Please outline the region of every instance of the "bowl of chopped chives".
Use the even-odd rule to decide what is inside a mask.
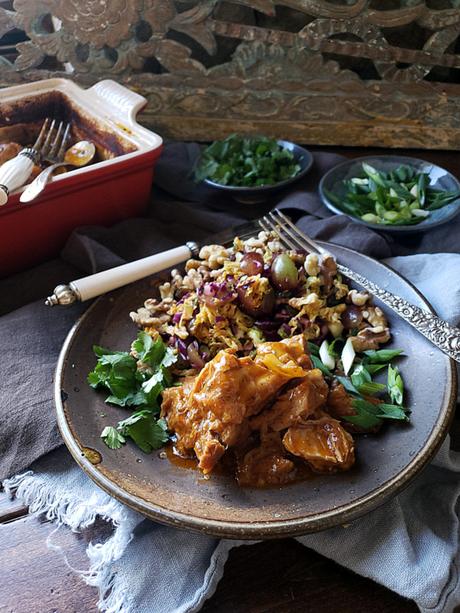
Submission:
[[[196,182],[203,182],[209,187],[231,195],[235,200],[247,204],[254,204],[263,202],[274,193],[288,186],[307,174],[313,164],[313,156],[309,151],[292,142],[274,139],[264,136],[246,136],[233,134],[222,140],[215,141],[203,149],[193,171]]]
[[[387,232],[414,232],[425,231],[450,221],[460,212],[460,182],[448,171],[432,163],[416,158],[393,155],[381,155],[364,157],[348,160],[333,168],[324,175],[319,184],[319,192],[322,200],[328,209],[337,214],[345,214],[356,221],[376,230]]]

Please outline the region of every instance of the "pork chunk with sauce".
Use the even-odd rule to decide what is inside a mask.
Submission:
[[[300,421],[305,420],[312,417],[317,409],[324,406],[328,395],[329,390],[320,369],[312,369],[306,373],[306,376],[295,386],[287,391],[278,398],[272,407],[258,415],[251,420],[251,428],[266,431],[279,431],[284,430],[294,425]]]
[[[305,339],[303,335],[297,335],[290,338],[284,339],[280,341],[262,343],[258,345],[254,361],[259,364],[262,364],[274,372],[278,371],[285,375],[289,370],[292,376],[304,376],[302,370],[308,370],[312,368],[312,363],[307,351]],[[297,375],[293,372],[297,369]]]
[[[199,461],[199,468],[205,473],[210,473],[227,448],[245,442],[249,433],[248,418],[260,412],[276,395],[283,385],[294,378],[305,376],[307,372],[293,359],[288,350],[295,345],[297,352],[298,340],[293,343],[284,343],[285,351],[279,348],[274,371],[266,366],[263,361],[255,361],[248,357],[239,358],[227,351],[220,351],[202,370],[196,377],[179,388],[169,388],[163,392],[162,416],[166,418],[169,429],[176,434],[176,448],[183,456],[193,450]]]
[[[322,473],[334,472],[342,470],[347,470],[353,466],[355,459],[353,438],[337,421],[325,413],[319,419],[309,420],[297,426],[289,428],[281,441],[288,452],[305,460],[314,471]]]
[[[266,436],[261,440],[260,445],[250,450],[238,457],[236,477],[239,485],[257,487],[264,487],[272,485],[282,485],[293,481],[296,476],[296,468],[294,462],[286,456],[285,450],[282,445],[280,434],[276,432]]]

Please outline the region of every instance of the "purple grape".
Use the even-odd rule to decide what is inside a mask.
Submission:
[[[357,327],[361,324],[363,317],[361,310],[357,306],[353,305],[349,305],[343,313],[342,312],[341,319],[342,323],[345,329],[350,330]]]
[[[272,312],[275,305],[275,294],[273,288],[269,286],[266,292],[261,296],[256,296],[248,291],[250,287],[251,281],[247,284],[240,285],[237,289],[238,297],[240,304],[242,310],[253,317],[259,317],[264,315],[268,315]]]
[[[240,268],[243,273],[249,276],[260,274],[262,274],[264,270],[264,261],[262,255],[257,252],[249,252],[245,254],[240,262]]]

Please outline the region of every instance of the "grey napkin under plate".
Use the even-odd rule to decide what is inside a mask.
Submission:
[[[223,568],[230,549],[243,543],[186,532],[153,523],[105,494],[75,464],[66,450],[59,449],[41,459],[27,472],[4,482],[5,488],[34,511],[76,530],[90,526],[98,515],[115,524],[113,535],[105,542],[89,545],[87,551],[89,568],[79,572],[83,580],[99,589],[99,610],[114,613],[191,613],[200,609],[206,599],[212,595],[223,573]],[[460,453],[450,451],[448,438],[434,460],[401,494],[374,511],[348,525],[298,538],[299,542],[364,576],[369,577],[417,603],[422,613],[451,613],[460,602],[459,559],[459,537]],[[387,262],[411,281],[421,290],[441,316],[454,324],[460,323],[460,254],[440,254],[390,258]],[[53,411],[52,403],[48,402],[45,410]]]
[[[460,218],[424,236],[388,238],[352,221],[345,216],[332,216],[321,203],[317,190],[319,178],[330,168],[344,159],[333,153],[314,153],[314,167],[307,176],[289,190],[278,194],[267,204],[254,206],[242,205],[209,189],[195,184],[190,177],[190,169],[199,149],[195,144],[172,143],[166,146],[157,166],[151,205],[145,217],[126,220],[110,228],[100,227],[79,228],[71,236],[59,258],[0,281],[0,451],[0,479],[27,468],[33,461],[62,444],[57,428],[52,403],[52,379],[57,356],[69,329],[86,308],[87,304],[51,309],[43,305],[43,300],[58,284],[166,249],[189,240],[200,241],[222,231],[264,214],[275,205],[287,210],[313,237],[338,243],[377,258],[408,253],[441,251],[460,252]]]

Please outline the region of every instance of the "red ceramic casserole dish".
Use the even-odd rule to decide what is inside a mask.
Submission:
[[[137,113],[147,102],[145,98],[110,80],[102,81],[85,90],[68,79],[50,79],[0,90],[0,142],[16,141],[25,146],[32,144],[45,117],[71,120],[73,141],[85,138],[94,142],[97,150],[97,160],[89,166],[56,176],[37,199],[28,204],[19,204],[20,189],[11,195],[8,203],[0,209],[0,276],[10,274],[57,255],[72,230],[77,226],[95,224],[110,225],[125,218],[141,214],[148,204],[155,163],[161,152],[162,140],[158,135],[140,126],[136,120]]]

